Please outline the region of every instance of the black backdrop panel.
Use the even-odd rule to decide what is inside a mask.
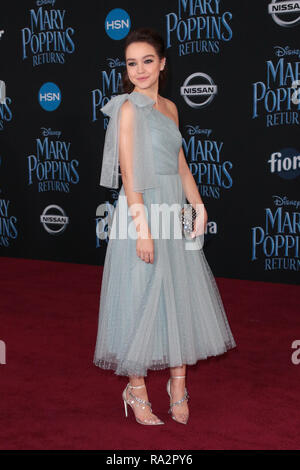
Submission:
[[[103,2],[88,0],[83,4],[61,0],[53,1],[25,1],[18,4],[4,3],[0,20],[1,90],[7,89],[0,106],[0,254],[6,256],[103,265],[107,245],[106,232],[118,195],[117,191],[103,188],[99,185],[106,121],[100,109],[111,97],[122,92],[120,87],[121,73],[124,68],[123,44],[128,31],[141,26],[150,26],[159,31],[166,42],[169,79],[164,95],[175,102],[178,108],[185,154],[207,210],[209,219],[204,247],[206,255],[215,275],[234,278],[291,283],[299,283],[299,256],[300,208],[299,93],[300,53],[298,44],[300,12],[296,2],[258,1],[155,1],[150,4],[135,1]]]

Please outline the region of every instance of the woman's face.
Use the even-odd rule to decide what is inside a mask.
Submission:
[[[150,88],[154,85],[158,86],[159,73],[165,67],[165,57],[160,60],[153,46],[152,46],[146,42],[134,42],[129,45],[126,50],[126,65],[129,79],[135,86],[137,88],[143,89]]]

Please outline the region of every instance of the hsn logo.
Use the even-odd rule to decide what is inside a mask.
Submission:
[[[108,35],[111,39],[120,40],[127,36],[131,26],[131,22],[128,13],[124,10],[119,8],[115,8],[109,12],[105,20],[105,30]]]
[[[49,111],[53,111],[57,109],[61,102],[61,92],[59,88],[56,84],[51,82],[46,82],[48,83],[43,84],[39,90],[38,95],[38,97],[39,103],[44,110]]]

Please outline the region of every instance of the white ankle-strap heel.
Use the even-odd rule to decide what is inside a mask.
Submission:
[[[178,378],[184,378],[187,376],[183,375],[185,376],[171,376],[168,381],[167,384],[167,392],[170,398],[170,407],[168,411],[168,412],[174,420],[182,424],[187,424],[189,414],[186,414],[185,416],[185,420],[183,421],[176,419],[172,412],[172,407],[180,405],[183,401],[187,400],[188,402],[189,397],[187,389],[185,388],[184,396],[179,400],[173,403],[172,402],[171,392],[170,387],[171,379]]]
[[[125,412],[125,416],[128,417],[128,413],[127,406],[129,404],[132,409],[134,414],[135,415],[134,410],[134,403],[138,406],[142,406],[144,410],[145,406],[149,406],[151,413],[152,411],[151,403],[138,397],[135,395],[129,390],[129,394],[132,399],[133,400],[127,400],[126,395],[127,390],[128,388],[133,389],[137,389],[145,387],[145,385],[133,386],[128,382],[127,386],[126,387],[122,392],[122,396],[124,403]],[[141,420],[135,416],[137,422],[141,424],[148,425],[158,425],[163,424],[165,423],[161,420],[157,421],[150,419]]]

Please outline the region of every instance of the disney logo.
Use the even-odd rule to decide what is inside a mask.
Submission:
[[[62,136],[61,135],[61,131],[52,131],[51,128],[47,129],[43,127],[41,128],[42,130],[42,135],[45,136],[54,135],[58,137]]]
[[[274,46],[275,50],[275,55],[279,57],[289,56],[292,55],[296,55],[299,59],[300,57],[300,49],[290,49],[290,47],[289,46],[283,47],[285,48],[278,46]]]
[[[41,6],[44,5],[49,4],[53,6],[54,6],[54,5],[56,1],[57,0],[37,0],[36,2],[37,6]]]
[[[107,58],[109,67],[114,68],[112,67],[124,66],[126,65],[124,61],[123,62],[118,58],[115,59],[111,58]]]
[[[289,200],[286,196],[282,197],[275,195],[273,195],[274,201],[275,206],[289,206],[287,205],[295,206],[296,210],[297,209],[300,207],[300,201],[297,201]]]
[[[187,129],[187,134],[192,135],[200,134],[204,134],[209,136],[212,132],[212,130],[210,129],[202,129],[198,126],[187,125],[185,126]]]

